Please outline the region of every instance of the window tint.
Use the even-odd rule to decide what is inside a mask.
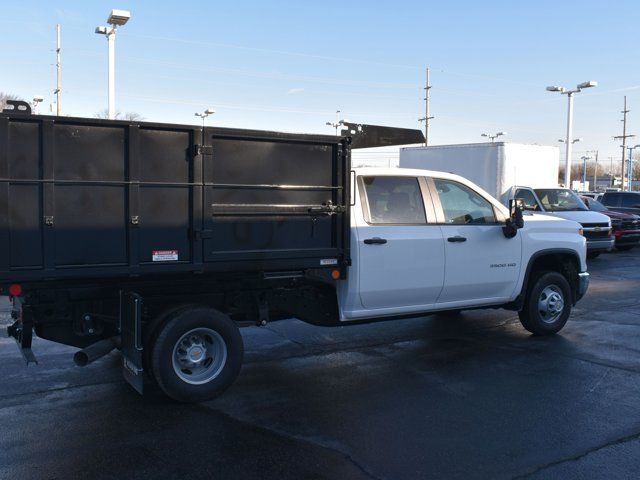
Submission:
[[[446,223],[455,224],[478,224],[495,223],[496,220],[493,208],[490,203],[481,196],[469,188],[459,183],[452,181],[433,178],[437,190],[444,213]]]
[[[531,190],[523,189],[518,189],[515,194],[515,199],[519,199],[523,201],[527,210],[539,210],[539,205],[535,197],[535,196]]]
[[[613,193],[607,192],[603,195],[602,199],[602,203],[605,205],[610,206],[618,206],[619,202],[620,194],[616,193]]]
[[[422,195],[417,177],[401,177],[382,176],[378,177],[362,177],[369,206],[370,223],[381,224],[426,224],[426,219]]]
[[[631,193],[623,195],[622,196],[622,207],[632,207],[639,208],[636,206],[640,205],[640,195],[639,195]]]

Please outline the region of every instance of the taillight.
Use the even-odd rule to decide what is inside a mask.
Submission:
[[[21,285],[19,284],[11,284],[8,289],[9,295],[15,297],[19,296],[21,295],[23,290]]]

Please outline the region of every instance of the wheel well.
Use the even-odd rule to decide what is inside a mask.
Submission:
[[[572,301],[575,305],[577,296],[579,264],[578,260],[573,254],[567,253],[549,253],[536,257],[532,263],[523,286],[523,294],[527,290],[530,279],[537,273],[543,271],[554,271],[563,275],[571,285]]]

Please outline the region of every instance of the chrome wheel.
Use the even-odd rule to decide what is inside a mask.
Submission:
[[[227,347],[225,341],[219,333],[209,328],[196,328],[182,335],[173,348],[172,363],[174,371],[179,378],[187,383],[196,385],[206,383],[217,377],[223,369],[227,360]]]
[[[564,309],[564,300],[562,291],[557,285],[550,285],[545,287],[540,294],[538,301],[538,311],[543,322],[548,323],[554,323],[561,315]]]

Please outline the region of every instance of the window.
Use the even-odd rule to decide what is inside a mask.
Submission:
[[[623,195],[622,196],[622,207],[637,208],[640,206],[640,195],[633,193],[628,193]]]
[[[496,219],[492,205],[484,198],[469,188],[459,183],[452,181],[433,178],[437,190],[444,213],[446,223],[451,224],[486,224],[495,223]]]
[[[417,178],[413,177],[401,177],[382,176],[378,177],[362,177],[369,207],[369,222],[376,224],[426,224],[426,218],[421,190]]]
[[[621,194],[618,193],[606,192],[603,196],[601,200],[604,205],[608,206],[612,206],[614,207],[619,206]]]
[[[535,192],[546,211],[550,212],[571,211],[585,211],[589,209],[586,206],[574,192],[568,189],[552,188],[550,189],[535,189]]]
[[[525,206],[525,210],[540,210],[539,205],[537,200],[534,194],[531,190],[525,189],[518,189],[515,194],[515,199],[519,199],[523,201]]]

